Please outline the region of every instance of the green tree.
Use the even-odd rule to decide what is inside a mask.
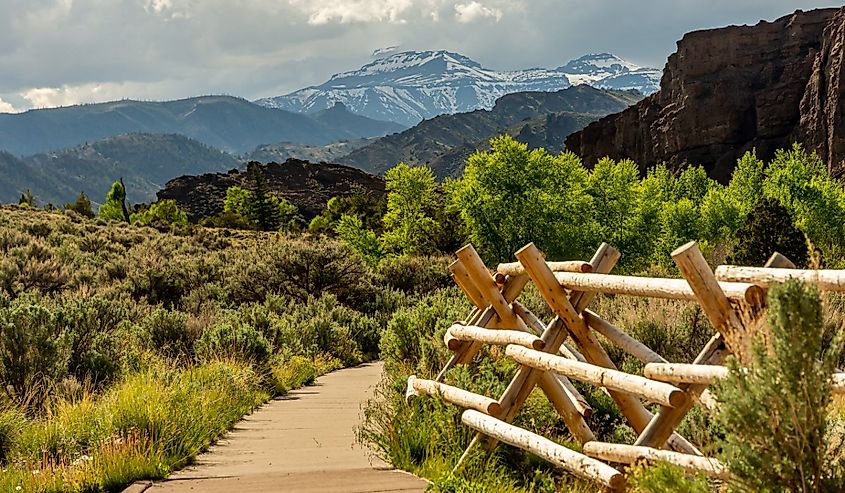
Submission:
[[[751,213],[747,215],[745,221],[734,233],[737,242],[728,260],[732,264],[754,266],[764,264],[771,254],[776,251],[782,254],[800,266],[806,264],[808,255],[808,247],[804,234],[794,226],[792,218],[788,210],[772,199],[763,199]]]
[[[433,253],[438,226],[434,218],[436,210],[436,183],[432,170],[424,166],[412,167],[401,163],[386,172],[385,177],[387,193],[387,211],[383,219],[384,232],[382,236],[382,244],[385,251],[405,255],[419,255]]]
[[[19,198],[18,203],[20,205],[34,208],[37,207],[37,199],[33,193],[30,189],[26,189],[21,195]]]
[[[132,223],[145,224],[149,224],[157,222],[168,224],[179,224],[183,225],[188,224],[187,214],[178,207],[175,200],[167,199],[155,202],[148,208],[139,212],[135,213],[130,216]]]
[[[277,197],[271,195],[267,188],[265,177],[257,163],[249,163],[248,170],[252,184],[252,203],[251,205],[252,217],[259,230],[266,231],[278,231],[283,224],[284,216],[279,207],[279,201]]]
[[[71,210],[85,217],[92,218],[94,217],[94,215],[92,203],[83,190],[77,197],[76,201],[71,204],[66,204],[64,207],[65,210]]]
[[[126,204],[126,190],[121,177],[120,181],[114,182],[109,192],[107,193],[105,201],[99,208],[99,218],[107,219],[126,222],[130,222],[129,213]]]
[[[787,209],[794,220],[796,226],[806,234],[808,238],[830,258],[841,256],[845,251],[845,187],[838,181],[829,176],[825,164],[817,154],[808,152],[796,143],[791,149],[778,151],[766,170],[763,186],[764,195],[777,201]]]
[[[348,245],[360,255],[371,266],[377,265],[384,256],[379,239],[375,232],[364,227],[363,223],[357,216],[351,215],[342,215],[335,228],[335,232],[341,240]]]
[[[631,213],[630,225],[631,233],[631,243],[617,245],[623,253],[621,265],[625,270],[636,270],[648,267],[657,256],[656,251],[661,235],[662,228],[663,210],[666,203],[674,202],[674,178],[665,165],[661,164],[650,169],[638,185],[635,205]]]
[[[543,149],[528,150],[527,144],[518,142],[508,135],[491,139],[491,150],[470,155],[462,178],[449,184],[450,205],[459,211],[471,241],[487,260],[493,262],[511,259],[514,252],[532,240],[552,259],[572,259],[588,257],[598,240],[596,223],[591,213],[594,201],[588,193],[589,177],[579,158],[569,151],[553,157]]]
[[[702,166],[689,166],[679,175],[675,181],[675,199],[681,199],[685,198],[690,200],[695,204],[700,204],[711,186],[715,181],[710,179]]]
[[[729,361],[730,374],[716,389],[717,398],[720,402],[719,419],[725,431],[724,459],[734,476],[734,486],[737,491],[760,492],[815,492],[842,491],[845,486],[841,457],[831,445],[828,412],[831,399],[831,377],[842,351],[843,338],[841,333],[834,336],[832,344],[824,336],[823,309],[817,289],[793,279],[781,285],[772,287],[769,292],[768,337],[756,341],[748,368],[741,368],[733,357]]]
[[[682,198],[678,201],[665,203],[661,212],[661,229],[653,254],[653,262],[659,264],[667,264],[671,263],[670,253],[678,247],[692,240],[698,240],[700,236],[701,220],[698,209],[690,198]]]
[[[702,238],[712,242],[728,240],[736,237],[737,229],[741,227],[747,216],[759,202],[763,195],[763,177],[764,163],[756,157],[756,152],[750,151],[738,160],[730,181],[728,185],[724,187],[716,183],[711,184],[700,206],[700,213],[702,221]]]
[[[224,201],[224,213],[216,223],[221,225],[237,225],[244,224],[254,229],[269,231],[272,229],[264,229],[275,226],[275,231],[285,224],[284,221],[296,212],[296,207],[285,200],[265,192],[260,206],[258,197],[253,191],[238,186],[228,187]]]
[[[355,194],[348,196],[335,196],[328,201],[324,210],[312,220],[308,230],[313,233],[333,233],[336,225],[343,215],[354,215],[361,220],[364,228],[373,231],[377,234],[381,234],[383,230],[382,225],[382,219],[386,211],[386,197],[379,194]]]
[[[639,199],[640,187],[639,171],[637,166],[634,162],[629,160],[615,161],[605,157],[596,164],[589,176],[589,193],[593,199],[593,216],[598,224],[598,232],[602,240],[610,243],[625,252],[633,249],[640,240],[639,233],[636,229],[637,219],[635,213]]]

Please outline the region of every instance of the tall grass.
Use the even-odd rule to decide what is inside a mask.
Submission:
[[[186,369],[174,369],[158,364],[129,376],[99,396],[86,392],[76,401],[61,400],[49,408],[47,415],[34,419],[18,418],[21,429],[7,448],[7,464],[0,479],[0,491],[113,491],[138,478],[162,478],[174,469],[187,463],[244,415],[269,398],[268,392],[260,387],[260,380],[250,366],[232,361],[217,361]]]

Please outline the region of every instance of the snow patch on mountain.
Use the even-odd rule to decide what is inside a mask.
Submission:
[[[335,74],[322,85],[305,88],[286,95],[258,100],[257,104],[297,112],[315,112],[343,103],[352,112],[372,118],[393,121],[410,126],[438,115],[492,108],[498,98],[509,93],[529,91],[555,91],[579,84],[588,84],[598,88],[619,89],[635,89],[647,95],[658,90],[661,70],[641,67],[608,53],[585,55],[555,69],[539,68],[511,71],[500,71],[484,68],[477,62],[461,54],[442,50],[438,51],[408,51],[384,55],[356,70]]]

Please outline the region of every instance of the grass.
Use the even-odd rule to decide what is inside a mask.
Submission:
[[[271,395],[261,384],[262,379],[251,366],[239,362],[220,360],[184,369],[172,368],[161,362],[126,377],[101,395],[85,392],[75,400],[59,400],[50,407],[47,415],[31,420],[13,409],[0,414],[0,433],[7,429],[4,449],[7,460],[0,476],[0,491],[45,492],[80,492],[119,491],[134,480],[163,478],[175,469],[188,464],[244,415],[269,399]],[[300,356],[273,368],[274,387],[289,389],[311,382],[319,375],[337,367],[337,361],[325,359],[312,362]]]

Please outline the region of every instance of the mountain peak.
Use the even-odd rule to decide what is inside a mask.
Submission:
[[[658,87],[661,71],[657,69],[644,69],[609,53],[587,54],[556,69],[536,68],[508,71],[500,71],[487,68],[467,56],[447,50],[387,52],[358,69],[333,75],[327,82],[282,96],[256,101],[265,106],[299,112],[311,113],[328,109],[338,102],[343,102],[351,112],[380,120],[387,120],[410,126],[438,115],[492,108],[498,98],[510,93],[530,91],[550,92],[564,89],[572,85],[585,84],[604,89],[637,90],[645,94],[653,93]]]
[[[601,53],[587,54],[575,59],[571,60],[566,64],[558,68],[558,70],[573,74],[594,74],[608,72],[613,72],[617,74],[636,71],[641,69],[641,67],[626,61],[612,53]]]

